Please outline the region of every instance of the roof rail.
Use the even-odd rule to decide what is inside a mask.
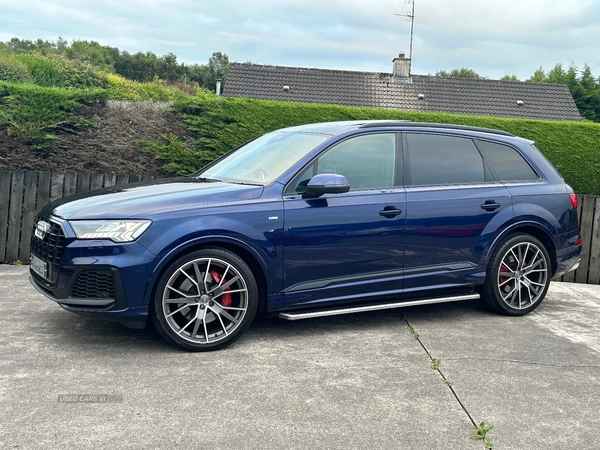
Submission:
[[[375,121],[364,123],[358,127],[362,128],[389,127],[398,126],[413,127],[417,128],[422,127],[447,129],[475,131],[507,136],[514,136],[513,134],[502,130],[491,129],[487,128],[453,124],[437,123],[414,122],[402,120],[396,121]]]

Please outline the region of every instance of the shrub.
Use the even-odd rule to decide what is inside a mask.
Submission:
[[[70,60],[58,55],[21,54],[15,57],[27,67],[35,84],[46,87],[59,87],[85,89],[86,88],[106,88],[107,84],[106,75],[96,69],[92,66],[78,61]]]
[[[107,74],[108,86],[108,95],[110,99],[126,101],[137,101],[141,100],[139,89],[137,85],[138,83],[134,81],[126,79],[118,75],[112,74]]]
[[[26,65],[16,59],[15,56],[8,54],[0,54],[0,81],[16,83],[24,83],[31,82],[32,78]]]
[[[119,75],[109,73],[106,77],[108,81],[109,98],[116,100],[129,101],[172,101],[186,97],[186,94],[176,86],[158,79],[151,82],[147,82],[143,83],[127,79]]]
[[[143,150],[154,153],[156,158],[168,161],[162,168],[166,171],[174,175],[184,176],[191,173],[215,159],[218,155],[210,151],[196,149],[185,144],[174,134],[164,134],[161,142],[139,141],[138,144]]]
[[[4,129],[7,134],[25,143],[30,144],[37,148],[43,148],[49,146],[55,137],[54,132],[61,129],[65,130],[93,126],[91,122],[75,114],[76,110],[83,105],[106,101],[106,91],[98,89],[83,90],[60,88],[46,88],[31,84],[17,84],[0,82],[0,127]]]
[[[196,95],[200,88],[198,83],[194,81],[185,83],[180,80],[162,80],[161,82],[164,86],[171,87],[175,88],[184,93],[190,95]]]

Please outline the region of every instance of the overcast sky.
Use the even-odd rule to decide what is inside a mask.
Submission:
[[[225,52],[232,61],[300,67],[310,67],[380,72],[391,72],[392,58],[401,52],[409,53],[410,23],[403,17],[394,15],[410,12],[411,5],[401,0],[95,0],[0,0],[0,42],[13,38],[55,40],[60,36],[70,41],[76,39],[94,40],[129,52],[150,51],[162,55],[172,51],[184,63],[206,63],[213,51]],[[521,80],[529,78],[540,65],[547,71],[560,61],[566,66],[573,62],[580,70],[586,62],[597,78],[600,74],[600,0],[455,0],[415,0],[415,14],[412,73],[417,74],[434,74],[437,70],[467,67],[486,77],[499,78],[507,74],[516,74]]]

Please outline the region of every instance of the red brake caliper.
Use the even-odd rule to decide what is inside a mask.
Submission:
[[[504,264],[502,264],[501,267],[501,271],[504,272],[510,272],[510,269]],[[500,275],[499,280],[502,284],[506,279],[505,277],[501,276]]]
[[[221,302],[224,307],[232,306],[231,305],[232,301],[231,294],[229,293],[224,293],[222,296],[222,300]],[[210,273],[212,277],[217,284],[220,284],[221,279],[221,275],[215,270],[210,270]],[[229,285],[225,290],[225,291],[229,291],[231,289]],[[223,283],[224,283],[228,280],[224,279],[223,279]]]

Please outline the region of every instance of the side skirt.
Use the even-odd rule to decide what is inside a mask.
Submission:
[[[286,312],[280,313],[276,316],[282,319],[291,321],[304,319],[354,313],[381,310],[405,307],[449,302],[480,299],[480,294],[469,294],[467,295],[461,295],[446,297],[441,297],[408,301],[378,304],[363,306],[349,307],[333,309],[318,310],[299,312]]]

